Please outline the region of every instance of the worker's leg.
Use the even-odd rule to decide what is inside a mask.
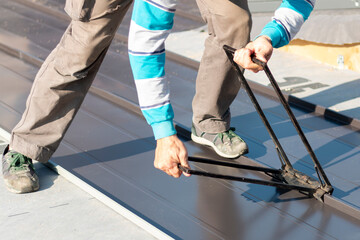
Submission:
[[[13,130],[10,145],[11,149],[37,161],[46,162],[57,148],[80,106],[99,68],[108,48],[121,21],[132,1],[128,0],[86,1],[74,0],[67,0],[65,11],[73,18],[60,42],[47,58],[38,73],[34,82],[26,105],[26,109],[20,121]]]
[[[193,102],[193,124],[202,131],[209,133],[218,133],[228,130],[230,126],[230,114],[229,107],[239,91],[240,84],[222,47],[226,44],[236,48],[244,47],[248,43],[251,26],[251,17],[248,9],[247,0],[197,0],[197,2],[203,18],[207,22],[209,34],[205,44],[205,50],[201,62],[196,83],[196,93]]]

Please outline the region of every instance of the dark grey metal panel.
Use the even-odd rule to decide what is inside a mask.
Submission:
[[[173,179],[153,168],[152,163],[154,145],[151,130],[141,118],[94,96],[90,94],[86,99],[82,108],[65,138],[65,142],[57,152],[53,160],[86,181],[90,184],[173,236],[185,239],[259,239],[284,239],[293,238],[320,239],[339,238],[335,230],[335,225],[354,234],[360,229],[357,221],[347,220],[345,216],[331,209],[312,199],[308,199],[299,193],[291,192],[281,194],[272,188],[245,184],[194,177],[177,180]],[[204,147],[200,148],[188,141],[187,146],[192,155],[206,155],[210,157],[216,157]],[[23,110],[22,104],[14,105],[3,93],[2,97],[19,112]],[[8,89],[12,89],[22,81],[28,82],[19,76],[18,83],[13,79]],[[250,174],[237,171],[226,171],[230,174]],[[224,169],[210,169],[219,171],[224,173]],[[21,100],[25,101],[25,92]],[[264,231],[258,232],[260,226]],[[10,92],[8,96],[15,95]]]
[[[127,57],[120,54],[117,54],[110,52],[107,57],[103,66],[102,72],[106,72],[106,74],[111,76],[107,78],[103,76],[95,81],[95,86],[106,89],[119,96],[125,96],[129,94],[133,96],[128,99],[135,99],[136,97],[130,71],[128,66]],[[173,70],[177,68],[175,64],[170,61],[170,65],[168,68],[169,77],[172,81],[175,90],[173,93],[174,105],[190,111],[190,105],[194,87],[190,84],[193,82],[190,78],[194,79],[195,74],[194,71],[188,70],[185,72],[194,72],[188,76],[184,75],[185,79],[189,78],[186,82],[182,81],[179,77],[181,71]],[[248,101],[245,95],[245,101],[239,101],[239,103],[234,105],[233,114],[237,114],[236,107],[239,106],[242,111],[238,114],[243,117],[246,116],[247,122],[252,117],[246,115],[245,109],[249,108],[249,99]],[[261,131],[257,136],[257,141],[264,141],[264,139],[270,140],[265,131]],[[114,49],[118,53],[126,53],[126,47],[118,43]],[[255,113],[251,113],[255,120],[249,122],[256,123],[255,127],[262,124]],[[186,117],[186,114],[176,114],[187,121],[185,122],[178,120],[184,124],[189,125],[189,120],[192,118]],[[115,63],[124,66],[123,68],[119,68],[113,64]],[[114,79],[118,76],[123,76],[119,79],[122,83]],[[124,91],[124,87],[131,87],[133,91],[131,92],[128,88]],[[251,125],[246,125],[246,129],[250,129]],[[237,129],[241,132],[241,126]],[[315,174],[312,170],[309,174]],[[127,73],[122,72],[124,68]],[[181,104],[177,104],[177,102],[181,102]],[[278,164],[277,160],[274,164]],[[111,79],[111,82],[106,80]],[[279,120],[274,120],[275,123]],[[240,118],[239,121],[243,122]],[[293,136],[295,133],[293,130]],[[263,133],[263,136],[259,135]],[[270,142],[270,148],[272,145]],[[258,157],[256,154],[254,157]],[[260,162],[262,161],[259,157]]]
[[[141,140],[125,137],[125,141],[118,142],[118,134],[113,130],[121,128],[110,126],[94,132],[88,129],[99,128],[99,123],[91,119],[91,115],[81,116],[82,111],[78,116],[66,137],[67,141],[75,142],[79,152],[76,156],[83,154],[93,158],[91,165],[98,164],[112,173],[129,179],[136,182],[136,186],[144,187],[146,192],[150,190],[162,199],[168,201],[171,206],[191,214],[197,213],[196,217],[217,229],[225,231],[221,234],[235,234],[223,236],[234,239],[243,236],[231,222],[246,222],[246,218],[242,219],[243,214],[249,214],[249,221],[258,226],[265,224],[272,218],[274,209],[281,209],[297,217],[304,215],[301,219],[314,223],[325,214],[322,209],[318,213],[314,208],[308,209],[308,204],[322,208],[322,203],[305,198],[301,195],[293,192],[279,196],[275,189],[244,184],[193,177],[189,179],[184,179],[179,181],[172,179],[152,168],[153,146],[151,133],[143,133]],[[88,176],[89,168],[88,164],[73,162],[67,167],[65,161],[69,161],[70,155],[64,157],[52,159],[58,163],[77,172],[81,171],[81,176]],[[264,200],[274,204],[277,208],[267,210],[260,210],[255,206],[262,205]],[[292,216],[287,220],[280,218],[279,222],[285,221],[284,232],[291,232]],[[109,180],[100,175],[96,180],[91,177],[87,178],[92,182],[100,183]],[[299,230],[304,234],[311,233],[306,238],[314,239],[314,232],[305,228]],[[280,230],[276,226],[280,223],[275,221],[271,228],[266,228],[265,233]],[[247,232],[256,237],[255,230],[247,225]],[[188,148],[192,151],[200,151],[197,147],[191,144]],[[126,125],[126,131],[134,131],[131,126]],[[343,228],[352,227],[345,222]],[[293,233],[289,233],[292,237],[298,230],[295,229]],[[149,144],[141,145],[142,141],[149,142]],[[213,239],[206,234],[204,239]],[[334,221],[334,226],[342,223]],[[298,206],[299,201],[306,205]],[[144,208],[141,213],[150,211]],[[239,172],[229,171],[231,175]],[[118,125],[125,126],[119,120]],[[146,129],[145,123],[140,129]],[[358,229],[355,224],[352,231]],[[181,235],[186,240],[188,235]],[[98,138],[104,139],[100,144]],[[105,184],[103,188],[112,187]],[[139,129],[138,123],[134,128]],[[329,221],[326,226],[333,224]],[[238,207],[243,210],[237,212]],[[290,201],[294,197],[298,199]],[[219,215],[218,211],[224,213]],[[92,106],[92,101],[88,106]]]

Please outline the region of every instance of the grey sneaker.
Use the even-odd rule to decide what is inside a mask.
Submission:
[[[248,147],[244,140],[234,132],[236,128],[231,128],[227,131],[213,134],[209,133],[203,132],[197,128],[193,124],[191,133],[191,137],[194,142],[204,145],[212,147],[218,155],[227,158],[236,158],[244,154],[248,153]]]
[[[39,189],[39,181],[38,177],[35,172],[33,164],[31,159],[17,152],[13,151],[9,151],[8,146],[4,152],[2,160],[2,167],[3,177],[6,185],[9,191],[15,193],[26,193],[36,191]]]

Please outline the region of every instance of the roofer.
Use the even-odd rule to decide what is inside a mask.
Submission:
[[[20,121],[13,130],[10,143],[3,156],[3,176],[7,187],[11,192],[22,193],[39,190],[39,181],[32,164],[32,159],[43,163],[47,162],[58,147],[63,137],[79,108],[101,64],[119,25],[133,0],[112,0],[108,1],[86,0],[66,0],[65,10],[72,20],[59,43],[46,59],[36,76],[26,104],[26,109]],[[196,0],[203,18],[207,22],[209,35],[205,42],[205,49],[201,62],[196,82],[196,92],[193,102],[193,116],[192,139],[198,143],[211,146],[219,155],[229,158],[237,157],[248,152],[247,144],[230,128],[230,105],[238,93],[240,84],[222,47],[225,43],[238,49],[233,59],[244,68],[257,72],[262,68],[252,62],[250,56],[254,55],[266,63],[270,58],[273,48],[285,45],[292,39],[313,9],[315,0],[284,0],[276,11],[272,21],[268,23],[260,34],[254,41],[249,43],[251,24],[251,17],[246,0]],[[173,177],[179,177],[182,173],[178,168],[178,162],[188,168],[187,151],[183,143],[178,139],[173,123],[174,114],[170,102],[169,85],[164,72],[165,56],[165,41],[172,27],[176,4],[176,0],[135,0],[129,35],[129,56],[138,93],[140,107],[147,121],[152,127],[157,142],[154,165]]]

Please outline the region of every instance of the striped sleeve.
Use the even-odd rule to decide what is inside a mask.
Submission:
[[[165,76],[165,72],[164,68],[165,62],[165,45],[164,43],[172,28],[176,4],[176,0],[135,0],[130,27],[129,34],[128,53],[138,95],[139,105],[146,120],[151,126],[154,133],[155,139],[158,139],[176,134],[173,123],[174,113],[170,101],[170,96],[169,83]]]
[[[303,24],[308,18],[313,9],[316,0],[283,0],[279,8],[276,10],[271,22],[266,25],[259,36],[264,35],[268,36],[272,41],[273,47],[278,48],[283,46],[289,43],[294,37],[298,32]]]

